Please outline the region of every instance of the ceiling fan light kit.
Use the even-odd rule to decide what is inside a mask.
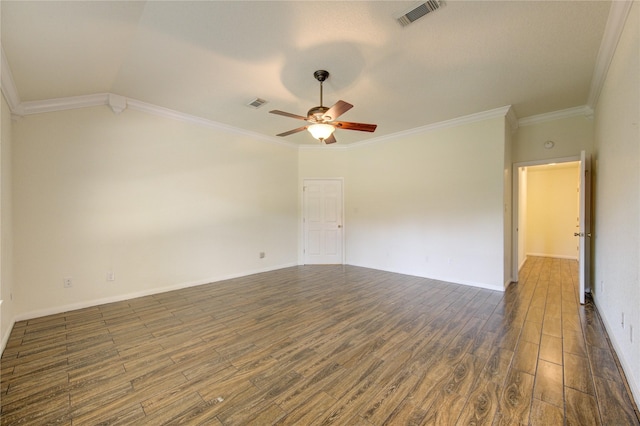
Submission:
[[[323,83],[329,76],[329,72],[325,70],[318,70],[314,72],[314,78],[320,82],[320,105],[309,109],[306,117],[277,110],[269,111],[271,113],[288,117],[309,122],[310,125],[300,127],[277,135],[283,137],[306,130],[316,139],[325,144],[331,144],[337,142],[333,134],[336,128],[369,132],[375,131],[377,125],[371,124],[336,121],[334,120],[354,106],[341,100],[340,100],[330,108],[323,105]]]
[[[307,129],[315,139],[322,141],[327,139],[335,131],[335,127],[329,124],[320,123],[316,124],[309,125]]]

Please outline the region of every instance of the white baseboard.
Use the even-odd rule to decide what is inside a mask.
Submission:
[[[623,353],[621,348],[618,343],[613,337],[614,335],[612,331],[613,329],[607,321],[606,317],[600,314],[602,311],[594,294],[593,300],[598,310],[598,313],[602,321],[609,336],[609,340],[612,344],[617,356],[617,357],[621,364],[628,384],[632,394],[631,396],[635,401],[636,405],[640,407],[640,389],[639,384],[635,381],[633,376],[631,373],[632,369],[627,360],[619,355]]]
[[[57,314],[70,311],[111,303],[157,294],[180,289],[213,283],[227,280],[285,268],[299,265],[296,263],[287,263],[289,264],[278,265],[266,268],[221,276],[190,282],[186,282],[168,286],[104,298],[91,300],[60,306],[23,313],[16,316],[13,322],[27,320],[44,316]]]
[[[504,284],[504,289],[501,291],[506,291],[506,290],[512,283],[517,282],[512,278],[508,279],[507,279]]]
[[[7,331],[3,337],[1,342],[0,343],[0,356],[1,356],[5,349],[9,339],[12,330],[15,324],[16,320],[12,318],[10,326],[7,329]]]
[[[520,263],[518,267],[518,271],[520,271],[526,262],[527,261],[527,257],[525,254],[524,260]]]
[[[540,253],[527,253],[526,256],[540,257],[544,257],[561,259],[578,260],[578,256],[560,255],[556,254]]]
[[[507,286],[510,284],[511,280],[507,280],[503,285],[496,285],[478,282],[469,281],[447,278],[449,277],[433,277],[421,275],[400,270],[380,268],[381,267],[373,267],[369,265],[362,264],[362,265],[352,263],[348,263],[348,265],[383,271],[419,277],[434,280],[455,284],[457,284],[497,291],[504,292]]]

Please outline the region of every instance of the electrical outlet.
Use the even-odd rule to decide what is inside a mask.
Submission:
[[[261,259],[265,258],[266,255],[265,252],[260,252],[259,254],[259,258]]]
[[[109,281],[115,281],[115,273],[112,271],[108,271],[106,275],[106,280]]]
[[[73,287],[72,277],[66,277],[64,278],[63,279],[63,287],[65,288],[69,288]]]

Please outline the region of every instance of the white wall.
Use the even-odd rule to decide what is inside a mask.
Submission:
[[[293,148],[131,110],[115,115],[105,106],[23,117],[13,125],[14,235],[16,315],[26,317],[184,286],[297,264],[297,152]],[[63,288],[63,277],[73,277],[73,288]],[[115,272],[116,281],[106,282],[107,271]],[[258,259],[261,251],[266,252],[266,258]]]
[[[540,166],[527,168],[527,190],[526,251],[527,255],[574,259],[578,258],[578,238],[573,235],[580,228],[577,228],[579,212],[579,163],[571,162],[559,164],[555,166]]]
[[[0,306],[0,350],[4,348],[13,324],[14,314],[14,303],[12,295],[13,289],[13,240],[12,217],[12,183],[11,168],[12,126],[10,110],[3,95],[1,102],[1,112],[0,161],[0,287],[0,298],[2,302]]]
[[[501,117],[403,137],[390,141],[352,147],[347,151],[349,172],[346,187],[346,263],[461,283],[499,289],[504,288],[504,212],[505,118]]]
[[[640,118],[640,4],[634,1],[596,107],[595,140],[595,212],[594,217],[595,257],[594,297],[618,356],[624,368],[636,401],[640,403],[640,144],[639,122]],[[621,314],[625,312],[625,327],[621,326]],[[631,326],[633,330],[633,343],[631,339]]]

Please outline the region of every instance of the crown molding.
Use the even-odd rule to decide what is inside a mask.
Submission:
[[[101,93],[99,94],[83,95],[79,96],[24,102],[20,104],[21,108],[21,115],[29,115],[75,109],[106,105],[109,104],[109,93]]]
[[[4,50],[0,45],[0,89],[6,99],[13,117],[17,118],[27,115],[98,106],[108,105],[116,115],[128,108],[154,115],[190,123],[261,140],[290,148],[298,148],[298,145],[273,137],[227,125],[203,118],[180,112],[111,93],[103,93],[35,101],[21,102]]]
[[[519,119],[517,124],[521,127],[538,124],[544,122],[567,118],[581,116],[591,119],[594,113],[593,109],[588,106],[582,106],[535,115]]]
[[[13,115],[20,115],[20,106],[21,104],[19,95],[12,75],[11,70],[5,55],[4,49],[0,46],[0,87]]]
[[[24,102],[15,107],[10,106],[12,113],[21,116],[99,106],[109,106],[115,114],[119,114],[127,108],[154,115],[190,123],[222,131],[241,135],[292,148],[297,148],[297,145],[258,133],[242,129],[203,118],[184,113],[111,93],[100,93],[97,94]]]
[[[470,123],[501,117],[506,117],[511,112],[515,118],[515,115],[512,110],[512,105],[501,107],[460,117],[423,126],[370,139],[360,142],[349,144],[349,147],[354,147],[383,142],[393,139],[424,133],[446,128],[454,127]]]
[[[601,43],[597,57],[589,94],[586,105],[593,110],[596,106],[618,43],[624,27],[624,25],[632,5],[634,1],[618,0],[611,2],[609,14]]]
[[[464,124],[500,117],[505,117],[510,129],[514,133],[518,128],[518,120],[511,105],[507,106],[465,116],[416,128],[390,134],[353,143],[346,145],[330,145],[328,146],[319,144],[309,145],[300,145],[299,149],[311,151],[316,150],[342,150],[363,145],[382,142],[395,139],[402,137],[431,131],[446,128],[458,126]]]
[[[214,129],[237,134],[296,149],[298,145],[268,136],[255,132],[228,125],[211,120],[162,107],[130,98],[127,98],[127,107],[131,109],[150,114],[194,124]]]
[[[19,102],[13,105],[8,102],[13,115],[22,116],[66,110],[100,106],[109,106],[115,114],[119,114],[127,108],[154,115],[194,124],[231,133],[237,134],[292,148],[307,150],[322,149],[344,149],[372,143],[376,143],[407,136],[489,119],[499,117],[506,117],[512,131],[515,132],[519,123],[511,105],[506,106],[428,125],[354,143],[347,146],[299,145],[268,136],[181,112],[112,93],[95,94],[36,101]],[[12,87],[17,99],[17,92],[10,74],[8,87]],[[4,93],[5,87],[4,83],[2,87]],[[3,72],[3,83],[5,77]]]
[[[13,115],[22,116],[66,110],[99,106],[109,106],[116,115],[127,108],[154,115],[198,125],[226,132],[233,133],[285,146],[304,150],[327,149],[345,149],[399,138],[499,117],[504,117],[513,133],[520,127],[569,117],[582,116],[589,118],[593,117],[593,110],[587,106],[577,107],[518,119],[513,109],[510,105],[464,116],[407,130],[369,139],[344,146],[306,145],[299,145],[268,136],[188,114],[111,93],[104,93],[37,101],[22,102],[15,106],[10,103],[3,84],[2,88]]]
[[[508,124],[510,128],[512,134],[516,133],[518,128],[519,128],[519,122],[514,110],[512,106],[509,106],[509,108],[507,111],[505,116]]]

